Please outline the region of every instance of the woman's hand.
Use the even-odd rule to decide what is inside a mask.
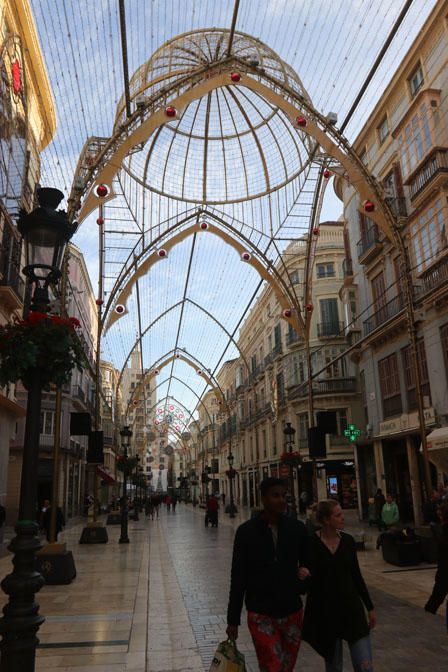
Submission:
[[[229,639],[233,641],[236,641],[238,637],[238,626],[234,625],[228,625],[226,631],[226,633]]]
[[[307,567],[299,567],[298,570],[298,577],[300,580],[304,580],[309,577],[311,576],[311,574]]]
[[[372,609],[372,610],[368,612],[368,624],[370,629],[374,629],[376,625],[377,620],[376,615],[376,613],[374,609]]]

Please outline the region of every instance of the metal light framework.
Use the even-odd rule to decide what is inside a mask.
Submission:
[[[315,109],[297,74],[273,51],[254,37],[233,30],[207,29],[181,35],[166,43],[131,76],[128,95],[119,102],[113,134],[110,138],[89,138],[81,155],[69,203],[81,221],[99,205],[107,212],[108,203],[115,197],[132,212],[128,232],[134,236],[135,246],[120,257],[109,251],[105,235],[106,264],[122,265],[122,271],[109,291],[108,303],[103,314],[103,327],[111,328],[121,314],[112,307],[125,306],[134,288],[153,268],[191,234],[197,235],[187,226],[190,219],[198,224],[198,209],[210,219],[204,231],[213,233],[232,248],[272,286],[286,320],[305,337],[310,379],[312,375],[309,342],[310,314],[302,313],[299,299],[279,269],[284,242],[308,234],[307,265],[303,302],[310,296],[315,242],[310,241],[316,224],[328,171],[348,180],[358,193],[360,211],[368,207],[369,215],[400,253],[410,345],[418,391],[420,387],[410,263],[399,222],[385,201],[382,186],[372,176],[343,134],[322,114]],[[431,487],[422,397],[418,394],[418,410],[427,488]],[[301,229],[290,224],[296,208],[305,208],[307,226]],[[273,219],[271,199],[285,202],[284,216]],[[160,210],[153,223],[145,218],[156,195]],[[312,385],[308,383],[309,422],[314,423]],[[187,294],[188,280],[185,285],[176,342],[179,335]],[[168,214],[173,203],[180,203],[177,214],[172,220]],[[122,235],[125,231],[111,225],[115,235]],[[140,187],[140,199],[132,197],[136,188]],[[304,192],[313,193],[313,198],[301,198]],[[186,215],[188,203],[196,206]],[[258,217],[253,217],[252,208],[257,208]],[[270,261],[274,252],[278,261]],[[123,310],[123,326],[127,324]]]
[[[128,529],[128,511],[127,488],[128,473],[126,464],[128,459],[128,451],[130,446],[130,442],[133,434],[129,426],[124,426],[120,432],[122,447],[122,455],[125,463],[125,467],[123,470],[123,489],[121,505],[121,531],[119,541],[120,544],[129,544]]]
[[[1,655],[0,672],[33,672],[35,665],[36,647],[39,641],[35,634],[45,619],[38,613],[39,606],[33,599],[44,583],[43,577],[35,570],[35,554],[42,547],[38,535],[38,526],[35,521],[37,504],[37,481],[42,393],[45,362],[39,362],[27,388],[28,394],[25,430],[22,459],[22,468],[19,509],[19,519],[16,525],[16,536],[8,547],[14,554],[12,573],[4,578],[1,585],[10,600],[3,610],[4,617],[0,620],[0,633],[3,639],[0,645]],[[55,211],[63,196],[58,189],[47,188],[38,190],[39,207],[29,213],[21,212],[18,225],[27,247],[27,266],[22,270],[34,287],[31,309],[46,313],[49,306],[49,285],[54,285],[61,276],[61,268],[65,247],[77,225],[70,223],[65,211]]]

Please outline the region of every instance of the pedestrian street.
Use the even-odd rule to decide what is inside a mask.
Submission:
[[[37,656],[36,672],[207,672],[216,646],[225,636],[229,576],[234,528],[249,514],[245,509],[232,521],[221,510],[219,528],[204,528],[204,510],[181,503],[174,514],[162,509],[159,519],[131,521],[129,527],[130,545],[118,545],[119,526],[108,526],[108,544],[78,545],[82,523],[69,527],[63,535],[75,557],[78,575],[70,585],[45,586],[39,594],[40,610],[47,619],[39,631],[40,645]],[[375,550],[376,531],[366,530],[366,550],[358,553],[362,570],[377,610],[378,624],[373,636],[375,672],[436,672],[446,669],[448,646],[443,618],[425,613],[422,607],[430,591],[435,570],[421,564],[418,569],[398,568],[383,562],[380,552]],[[302,644],[295,670],[310,672],[323,670],[323,663],[307,644]],[[237,645],[246,656],[247,672],[256,672],[258,668],[249,634],[243,621]],[[0,570],[4,576],[10,567],[10,555],[0,560]],[[347,529],[359,530],[359,523],[348,520]],[[345,670],[351,669],[347,650],[344,656]]]

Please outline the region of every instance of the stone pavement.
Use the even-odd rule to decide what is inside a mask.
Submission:
[[[162,511],[159,520],[129,522],[130,545],[118,545],[119,526],[108,527],[109,543],[105,545],[79,546],[78,542],[82,525],[75,525],[65,532],[65,537],[75,557],[78,575],[72,584],[65,586],[45,586],[37,597],[46,620],[39,633],[41,644],[38,652],[36,672],[196,672],[207,672],[217,643],[224,639],[231,553],[234,529],[248,514],[244,510],[234,521],[221,513],[218,529],[204,528],[204,511],[180,504],[175,514]],[[448,669],[448,641],[442,617],[426,614],[422,608],[432,586],[435,568],[423,565],[406,571],[384,563],[379,552],[374,549],[375,530],[370,532],[366,551],[359,553],[360,562],[378,612],[378,626],[373,634],[375,672],[441,672]],[[323,671],[323,661],[304,643],[296,669],[302,672]],[[258,670],[247,627],[242,625],[238,645],[246,656],[247,672]],[[10,570],[10,558],[2,558],[0,562],[0,578]],[[359,530],[361,525],[353,520],[348,523],[348,530]],[[352,669],[346,652],[344,670]],[[0,594],[0,606],[6,596]]]

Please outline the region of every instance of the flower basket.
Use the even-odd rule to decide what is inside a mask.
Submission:
[[[284,452],[281,456],[281,462],[290,466],[295,467],[299,466],[302,462],[301,454],[297,451],[292,452]]]
[[[135,469],[139,462],[136,456],[134,457],[129,457],[125,458],[124,456],[118,456],[116,459],[116,468],[120,471],[124,473],[130,474]]]
[[[43,386],[48,387],[51,383],[59,387],[70,382],[72,371],[76,366],[81,372],[87,363],[82,345],[79,332],[80,322],[74,317],[65,318],[35,311],[31,311],[25,320],[18,320],[0,327],[0,385],[22,381],[25,387],[28,387],[37,370],[39,370]]]
[[[229,469],[225,472],[227,477],[230,479],[234,479],[236,476],[237,472],[235,469],[231,468],[232,469]]]

